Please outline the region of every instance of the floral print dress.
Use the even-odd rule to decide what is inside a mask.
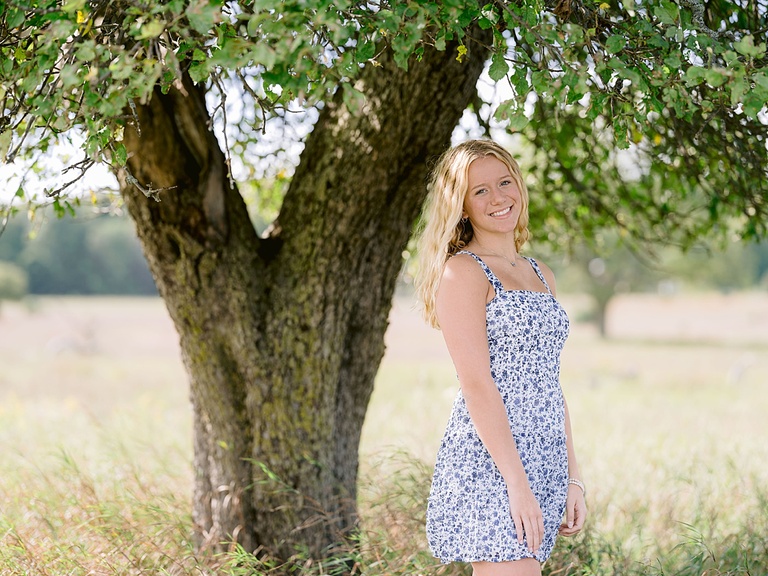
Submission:
[[[495,291],[495,297],[486,307],[486,320],[492,377],[501,394],[515,442],[531,488],[542,510],[545,530],[543,540],[537,555],[530,552],[525,541],[520,545],[510,513],[506,484],[478,434],[468,412],[462,393],[458,393],[438,452],[427,510],[427,536],[432,553],[443,562],[458,561],[470,562],[483,561],[499,562],[530,558],[544,562],[551,553],[564,512],[568,485],[564,401],[559,381],[560,355],[569,331],[569,322],[565,311],[554,297],[535,260],[526,257],[547,291],[505,290],[499,279],[477,255],[462,250],[475,259],[483,269]]]

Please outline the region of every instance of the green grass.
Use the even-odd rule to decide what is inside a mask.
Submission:
[[[156,301],[76,301],[30,313],[8,306],[0,320],[0,513],[0,575],[171,574],[175,575],[320,574],[469,575],[467,565],[440,566],[427,552],[423,526],[431,466],[458,383],[437,334],[416,331],[408,308],[399,303],[364,431],[360,487],[361,527],[354,543],[342,546],[324,559],[310,559],[300,553],[286,562],[258,559],[237,549],[216,557],[197,557],[191,543],[191,426],[185,377],[174,347],[139,340],[144,331],[176,342]],[[768,405],[768,347],[763,343],[656,342],[646,339],[601,342],[588,327],[576,326],[564,354],[562,378],[574,424],[574,436],[588,489],[589,522],[582,536],[560,540],[544,572],[549,575],[768,575],[768,447],[765,422]],[[55,355],[41,351],[52,315],[73,330],[87,320],[97,346],[88,352],[65,351]],[[121,323],[121,308],[127,318],[142,318],[133,335]]]

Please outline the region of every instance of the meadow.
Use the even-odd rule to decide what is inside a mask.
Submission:
[[[236,549],[215,557],[196,557],[190,541],[191,425],[187,385],[174,330],[161,301],[153,298],[45,298],[1,305],[0,320],[0,575],[197,574],[470,574],[465,565],[441,566],[428,555],[422,529],[430,468],[458,385],[439,333],[424,327],[407,295],[399,295],[392,310],[387,347],[363,432],[360,489],[362,526],[358,543],[323,563],[298,557],[286,565],[258,560]],[[608,327],[610,339],[601,340],[591,325],[579,322],[586,304],[582,297],[565,295],[562,299],[574,322],[562,360],[562,381],[573,420],[576,446],[588,491],[589,519],[587,529],[575,539],[560,539],[544,574],[689,575],[768,574],[768,294],[623,295],[611,304]]]

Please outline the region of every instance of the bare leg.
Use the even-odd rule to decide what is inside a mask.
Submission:
[[[535,559],[529,558],[519,560],[506,562],[478,562],[472,563],[473,569],[473,576],[541,576],[541,564]]]

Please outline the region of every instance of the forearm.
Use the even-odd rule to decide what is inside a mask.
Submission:
[[[569,478],[574,478],[580,480],[582,480],[579,466],[576,458],[572,430],[571,421],[569,412],[567,402],[564,402],[565,406],[565,426],[568,461],[568,472]]]
[[[506,411],[500,394],[490,377],[488,381],[475,381],[462,384],[462,389],[468,411],[480,438],[506,482],[508,486],[527,486],[527,478],[510,427]]]

